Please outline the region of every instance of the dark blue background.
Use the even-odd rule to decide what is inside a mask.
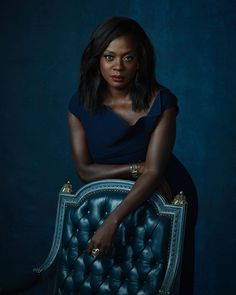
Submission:
[[[235,145],[235,110],[236,106],[235,75],[235,42],[236,18],[234,1],[190,0],[169,1],[165,0],[155,1],[102,1],[54,0],[17,1],[10,0],[0,2],[1,19],[1,60],[0,159],[1,202],[0,221],[1,226],[0,261],[0,280],[4,281],[20,272],[24,273],[43,262],[50,248],[54,225],[58,192],[63,183],[70,179],[77,189],[80,184],[74,170],[70,153],[67,122],[67,103],[77,86],[80,57],[83,49],[96,25],[111,15],[123,15],[135,18],[144,28],[152,40],[157,53],[157,75],[160,82],[170,88],[178,97],[181,111],[178,117],[178,131],[175,153],[192,175],[198,194],[199,211],[196,232],[195,295],[207,295],[230,294],[235,289],[234,282],[235,273],[233,263],[235,240],[233,234],[235,227],[234,215],[235,201],[235,170],[236,166]]]

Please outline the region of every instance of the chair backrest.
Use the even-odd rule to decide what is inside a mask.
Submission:
[[[35,271],[43,272],[56,265],[56,273],[54,289],[50,294],[78,294],[82,295],[95,294],[104,295],[108,294],[127,295],[178,294],[178,288],[181,265],[186,209],[185,205],[168,204],[161,194],[155,193],[141,206],[120,224],[109,255],[104,258],[94,258],[88,255],[86,250],[91,237],[99,226],[109,214],[125,197],[132,187],[133,182],[122,180],[104,180],[93,182],[84,186],[73,195],[68,193],[60,193],[58,207],[56,224],[53,243],[50,253],[44,264]]]

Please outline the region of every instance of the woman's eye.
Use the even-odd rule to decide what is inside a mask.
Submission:
[[[106,55],[104,56],[107,61],[111,61],[115,58],[111,55]]]
[[[135,56],[127,55],[129,56],[125,56],[124,59],[125,61],[129,62],[133,61],[134,57]]]

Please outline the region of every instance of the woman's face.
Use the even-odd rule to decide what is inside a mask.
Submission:
[[[135,76],[138,66],[138,59],[136,45],[132,37],[128,36],[122,36],[113,40],[103,52],[100,58],[100,71],[109,88],[124,89],[128,88],[131,84]]]

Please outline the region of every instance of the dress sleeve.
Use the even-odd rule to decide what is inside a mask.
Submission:
[[[161,113],[165,111],[165,110],[174,106],[175,106],[176,110],[176,115],[178,114],[179,110],[177,97],[168,89],[166,87],[161,93]]]
[[[83,112],[81,102],[80,104],[79,99],[78,92],[76,92],[71,98],[69,102],[69,104],[68,108],[69,112],[70,112],[78,118],[80,118],[81,117]]]

